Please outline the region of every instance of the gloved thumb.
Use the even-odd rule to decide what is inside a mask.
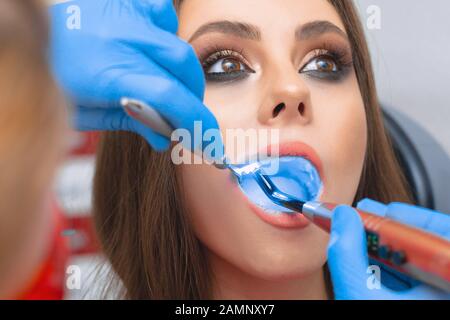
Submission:
[[[142,14],[148,14],[155,25],[164,30],[170,33],[176,34],[178,27],[178,20],[174,6],[172,0],[133,0],[132,2],[135,8]]]
[[[411,289],[396,293],[397,295],[396,299],[409,300],[450,300],[450,294],[446,292],[434,288],[426,285],[420,285]]]
[[[337,299],[356,299],[367,296],[368,287],[367,282],[369,277],[368,270],[368,258],[365,231],[360,217],[353,208],[346,206],[339,206],[334,211],[332,219],[330,240],[328,248],[328,264],[330,271],[336,300]]]

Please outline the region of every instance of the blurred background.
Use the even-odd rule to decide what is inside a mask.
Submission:
[[[450,155],[450,127],[448,123],[450,119],[450,57],[447,53],[450,49],[450,22],[448,16],[450,12],[450,2],[446,0],[425,1],[421,0],[355,0],[364,23],[372,57],[380,101],[404,129],[418,150],[430,179],[435,208],[450,213],[450,168],[448,156]],[[367,25],[373,13],[373,5],[380,9],[380,29],[369,28]]]
[[[421,0],[355,0],[365,27],[373,61],[380,101],[386,112],[386,124],[392,137],[397,152],[410,182],[415,189],[418,203],[445,212],[450,212],[450,56],[450,43],[449,39],[450,29],[450,2],[446,0],[425,1]],[[81,289],[67,290],[67,299],[98,297],[95,287],[103,282],[96,271],[99,259],[92,241],[92,229],[89,218],[91,198],[91,183],[94,170],[94,158],[96,135],[89,133],[74,133],[74,149],[71,156],[60,170],[56,184],[56,189],[61,206],[72,219],[73,230],[68,231],[73,246],[79,251],[73,258],[70,264],[80,266],[82,273]],[[54,0],[48,2],[63,2]]]

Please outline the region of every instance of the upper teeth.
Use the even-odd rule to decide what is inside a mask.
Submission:
[[[262,208],[264,212],[271,214],[281,214],[281,212],[276,210],[267,209],[263,207],[260,208]]]

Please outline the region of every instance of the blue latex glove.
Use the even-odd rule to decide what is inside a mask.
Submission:
[[[338,206],[333,213],[331,235],[328,250],[328,263],[331,275],[336,299],[354,299],[363,300],[386,299],[450,299],[450,294],[441,291],[423,284],[419,284],[402,291],[395,291],[382,284],[379,290],[367,284],[372,274],[369,270],[369,262],[366,243],[366,236],[361,219],[353,208],[346,206]],[[390,218],[397,221],[417,227],[436,234],[450,240],[450,216],[422,208],[400,203],[393,203],[386,206],[380,203],[367,199],[358,203],[358,208],[376,214]],[[383,280],[387,269],[381,268],[381,283]],[[388,277],[391,283],[397,275],[389,273]],[[409,277],[404,276],[403,281]]]
[[[76,106],[73,124],[80,130],[122,130],[135,132],[143,136],[155,150],[166,150],[170,143],[168,139],[157,134],[137,121],[129,117],[120,107],[120,98],[125,97],[140,99],[153,107],[176,128],[188,129],[193,138],[194,128],[194,121],[201,121],[203,131],[219,128],[214,116],[202,103],[205,84],[203,70],[191,46],[177,37],[178,20],[171,0],[76,0],[65,3],[54,5],[50,8],[52,28],[52,37],[51,60],[56,78]]]

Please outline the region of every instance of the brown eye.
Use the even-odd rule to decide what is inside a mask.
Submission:
[[[336,64],[331,59],[327,58],[321,58],[316,60],[316,64],[317,70],[325,72],[331,72],[335,71],[336,67]]]
[[[334,59],[330,57],[322,56],[323,57],[318,57],[312,60],[303,68],[302,72],[312,72],[331,73],[335,73],[339,71],[339,68],[337,64],[334,60]]]
[[[226,57],[228,58],[223,58],[218,60],[210,67],[206,70],[206,73],[216,73],[216,74],[220,73],[227,74],[241,72],[245,71],[246,69],[245,65],[239,61],[239,60],[232,57]]]
[[[229,73],[232,72],[236,72],[242,70],[241,67],[241,63],[235,59],[231,58],[227,58],[222,60],[222,66],[223,72]]]
[[[345,79],[352,69],[353,63],[351,60],[347,61],[347,57],[338,52],[321,50],[314,51],[315,56],[308,61],[302,68],[299,73],[304,75],[311,79],[335,82]]]
[[[202,61],[202,65],[204,70],[206,80],[209,82],[229,82],[244,79],[248,77],[250,73],[255,73],[248,65],[242,54],[231,50],[221,50],[212,54]]]

